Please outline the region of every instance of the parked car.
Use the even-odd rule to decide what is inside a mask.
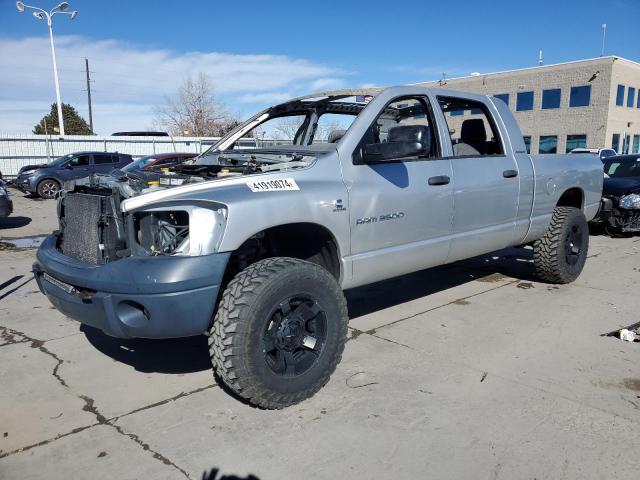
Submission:
[[[11,199],[10,199],[8,190],[6,186],[0,176],[0,218],[5,218],[9,216],[13,211],[13,204]]]
[[[138,158],[121,169],[122,172],[130,172],[142,170],[150,170],[156,167],[171,167],[182,163],[189,159],[196,157],[197,153],[166,153],[162,154],[157,154]]]
[[[110,136],[142,136],[167,137],[170,135],[166,132],[154,131],[125,131],[121,132],[115,132]]]
[[[65,181],[89,176],[93,173],[109,173],[114,169],[121,168],[132,162],[131,155],[118,153],[102,152],[78,152],[59,157],[47,164],[28,165],[21,168],[14,183],[17,188],[44,198],[54,198]]]
[[[603,179],[602,163],[595,155],[528,155],[516,120],[504,102],[477,94],[407,86],[384,89],[361,89],[311,95],[268,108],[233,130],[192,164],[178,165],[152,188],[137,179],[98,177],[79,180],[59,197],[60,230],[43,240],[33,271],[40,289],[63,314],[117,337],[164,338],[208,334],[213,368],[230,389],[251,403],[266,408],[280,408],[300,402],[316,393],[327,381],[341,359],[347,332],[347,306],[343,290],[509,247],[533,244],[535,268],[540,278],[551,283],[568,283],[579,277],[587,257],[589,234],[587,224],[598,212]],[[264,130],[283,123],[297,125],[287,144],[251,149],[233,148],[239,138],[257,129]],[[335,126],[336,132],[315,140],[318,124]],[[357,100],[375,94],[368,104]]]
[[[584,153],[596,155],[602,160],[609,157],[617,155],[617,153],[614,149],[610,148],[591,149],[585,148],[575,148],[568,153],[573,154],[586,154]]]
[[[594,222],[603,224],[607,233],[613,236],[627,233],[640,232],[640,154],[611,156],[604,160],[604,181],[600,211]]]

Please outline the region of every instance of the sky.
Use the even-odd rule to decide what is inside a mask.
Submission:
[[[82,116],[88,118],[84,65],[84,58],[89,58],[95,132],[102,135],[124,130],[151,129],[156,108],[177,92],[184,80],[202,72],[210,77],[217,96],[232,114],[243,120],[262,108],[298,95],[347,86],[394,85],[468,75],[474,72],[485,73],[537,65],[539,48],[543,50],[545,65],[601,56],[603,23],[607,23],[605,55],[617,55],[640,63],[640,0],[432,1],[325,0],[321,2],[289,1],[175,1],[69,0],[70,10],[79,10],[76,19],[56,14],[53,25],[60,80],[62,101],[74,105]],[[28,134],[55,101],[52,64],[46,23],[16,9],[14,0],[0,0],[0,133]],[[49,10],[59,2],[34,0],[27,3]]]

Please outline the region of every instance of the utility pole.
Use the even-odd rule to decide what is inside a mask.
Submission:
[[[94,132],[93,126],[92,111],[92,104],[91,95],[90,80],[89,65],[88,60],[86,57],[85,59],[86,81],[88,100],[89,123],[89,124],[92,135]]]

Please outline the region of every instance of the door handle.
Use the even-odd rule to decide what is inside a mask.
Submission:
[[[432,186],[435,186],[446,185],[450,183],[450,177],[445,175],[440,175],[442,176],[434,176],[429,178],[428,180],[428,184]]]
[[[503,171],[503,177],[506,178],[512,178],[517,177],[519,171],[510,169],[508,170]]]

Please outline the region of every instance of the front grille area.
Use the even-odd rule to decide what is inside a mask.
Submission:
[[[103,213],[103,197],[85,194],[71,193],[64,197],[64,228],[62,246],[62,250],[64,254],[90,264],[96,265],[102,262],[99,246],[100,242],[100,220]]]
[[[125,237],[123,221],[119,211],[119,199],[118,195],[70,192],[62,198],[61,219],[61,243],[60,248],[63,254],[91,265],[97,265],[118,259],[118,254],[125,245]]]

